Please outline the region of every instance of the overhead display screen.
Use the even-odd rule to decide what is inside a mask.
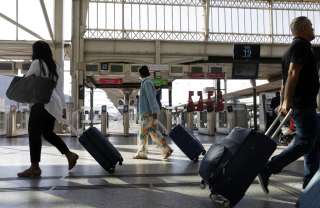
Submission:
[[[251,61],[255,60],[255,61],[260,59],[260,45],[256,44],[235,44],[234,47],[234,60],[247,60],[247,61],[251,60]]]
[[[254,79],[258,78],[259,69],[260,51],[260,45],[256,44],[235,44],[234,47],[234,51],[233,58],[234,56],[232,71],[232,78],[235,79]]]

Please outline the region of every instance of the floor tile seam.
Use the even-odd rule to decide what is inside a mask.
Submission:
[[[138,188],[155,188],[176,187],[194,187],[198,186],[200,191],[201,190],[200,186],[200,182],[187,182],[183,183],[179,182],[181,183],[151,183],[129,184],[115,184],[93,185],[88,185],[66,186],[50,186],[30,187],[26,187],[4,188],[0,188],[0,193],[3,192],[12,192],[33,191],[51,191],[70,190],[90,190],[99,189],[120,188],[129,188],[133,189]]]
[[[92,179],[111,178],[120,178],[118,179],[125,178],[143,178],[162,177],[167,177],[165,176],[172,177],[177,177],[182,176],[180,177],[189,176],[198,176],[198,174],[196,173],[166,173],[162,174],[128,174],[108,175],[98,175],[78,176],[52,176],[42,177],[38,179],[27,179],[14,177],[0,178],[0,181],[30,181],[43,180],[62,179]]]
[[[298,197],[299,197],[302,192],[302,191],[298,189],[291,186],[285,184],[285,183],[273,180],[270,180],[270,185],[274,187],[291,195],[291,196]]]
[[[50,153],[43,151],[40,153],[43,155],[57,156],[59,157],[64,155],[59,154],[51,153]],[[24,150],[12,148],[6,147],[5,148],[3,147],[1,148],[12,150],[19,152],[29,152],[29,150]],[[95,161],[94,158],[87,157],[81,156],[79,156],[79,159],[86,160]]]

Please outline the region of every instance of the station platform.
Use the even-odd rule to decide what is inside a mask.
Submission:
[[[76,167],[68,173],[66,159],[53,147],[45,142],[43,143],[41,168],[43,176],[39,179],[20,179],[16,177],[16,173],[28,167],[29,163],[28,137],[12,138],[0,138],[0,150],[1,154],[0,161],[0,208],[22,207],[39,208],[62,207],[91,208],[95,207],[130,208],[150,207],[157,208],[196,208],[217,208],[209,198],[209,189],[200,189],[200,178],[198,174],[199,163],[195,164],[187,159],[175,145],[171,144],[174,150],[173,156],[167,160],[162,160],[158,149],[153,145],[149,145],[149,160],[138,160],[132,159],[136,151],[137,137],[121,137],[110,136],[110,140],[121,152],[124,158],[124,165],[118,167],[113,175],[107,174],[81,146],[76,138],[64,137],[68,146],[80,156]],[[298,197],[301,192],[303,168],[303,160],[302,158],[286,168],[282,173],[271,178],[270,195],[264,195],[256,179],[250,187],[246,195],[235,208],[293,208]],[[223,139],[224,136],[212,137],[197,135],[207,149],[215,139]],[[277,152],[285,147],[279,146]]]

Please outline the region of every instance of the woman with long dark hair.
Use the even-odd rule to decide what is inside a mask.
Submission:
[[[52,79],[56,82],[56,86],[52,94],[50,101],[46,104],[38,103],[34,103],[30,105],[31,109],[30,114],[28,127],[31,167],[22,172],[18,173],[18,177],[41,177],[41,170],[39,166],[41,155],[42,140],[41,139],[42,136],[50,143],[57,148],[60,152],[66,156],[69,166],[70,171],[76,164],[78,158],[78,155],[70,151],[62,139],[53,132],[54,126],[56,120],[61,121],[62,117],[64,104],[63,81],[62,71],[55,62],[49,45],[43,41],[36,41],[32,47],[32,62],[26,76],[34,75],[39,76],[48,77]]]

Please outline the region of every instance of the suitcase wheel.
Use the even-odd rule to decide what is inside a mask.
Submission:
[[[210,199],[216,204],[219,206],[223,207],[224,208],[230,208],[230,204],[229,200],[224,197],[220,195],[218,195],[211,193],[210,195]]]
[[[113,174],[115,172],[115,168],[113,167],[114,168],[111,168],[107,171],[111,174]]]
[[[206,154],[206,151],[204,149],[201,154],[204,155]]]
[[[119,165],[121,166],[122,165],[122,161],[119,161]]]

